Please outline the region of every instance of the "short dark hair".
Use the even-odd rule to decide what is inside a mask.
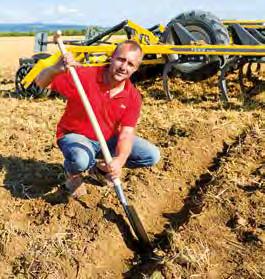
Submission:
[[[130,46],[130,50],[135,51],[139,50],[142,55],[143,55],[143,51],[140,45],[137,41],[128,39],[129,40],[126,40],[118,44],[114,51],[112,55],[113,57],[116,54],[117,50],[121,48],[121,47],[125,45],[129,45]]]

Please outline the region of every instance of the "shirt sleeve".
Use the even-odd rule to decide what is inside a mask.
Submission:
[[[128,107],[127,107],[123,117],[122,116],[121,122],[121,126],[123,126],[136,127],[138,120],[140,116],[141,105],[142,101],[141,100],[141,96],[138,90],[136,89],[134,89],[132,93],[132,94]]]
[[[61,95],[67,98],[77,95],[77,89],[69,70],[65,72],[60,74],[56,76],[53,80],[51,84],[51,90],[57,92]],[[93,73],[96,71],[92,68],[94,67],[89,67],[77,66],[79,67],[75,67],[75,69],[80,80],[83,85],[91,81],[92,80],[93,82]]]
[[[58,92],[61,95],[67,98],[70,96],[73,91],[74,87],[74,85],[71,77],[69,71],[66,72],[58,75],[53,79],[53,80],[51,84],[51,90],[54,91]]]

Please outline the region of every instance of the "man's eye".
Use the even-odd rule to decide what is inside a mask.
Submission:
[[[126,60],[123,58],[119,57],[116,59],[120,62],[124,62]]]

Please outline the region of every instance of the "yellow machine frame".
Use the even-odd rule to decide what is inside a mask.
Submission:
[[[152,54],[157,55],[155,59],[144,59],[142,64],[159,64],[166,62],[166,55],[173,54],[182,55],[205,56],[217,55],[220,56],[255,56],[260,57],[265,56],[265,45],[211,45],[205,44],[199,45],[195,44],[189,45],[168,45],[160,43],[158,36],[146,29],[133,22],[128,20],[127,25],[133,32],[131,39],[136,40],[140,44],[145,55]],[[111,55],[117,44],[123,40],[116,41],[111,41],[111,44],[104,44],[84,46],[77,46],[71,45],[67,47],[67,51],[72,52],[76,60],[82,63],[86,66],[102,65],[108,63],[108,59]],[[26,89],[33,82],[36,77],[43,69],[57,63],[61,53],[57,52],[46,59],[41,59],[34,65],[32,69],[25,77],[22,81],[22,83]],[[223,21],[225,24],[238,23],[239,21]],[[252,21],[241,21],[239,22],[246,24],[254,23]],[[160,32],[164,31],[166,27],[159,25]],[[254,21],[258,24],[264,23],[265,21]]]

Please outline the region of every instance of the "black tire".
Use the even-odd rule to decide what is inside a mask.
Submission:
[[[37,86],[34,82],[27,88],[26,89],[22,83],[22,81],[24,78],[30,71],[36,62],[41,59],[45,59],[51,55],[49,54],[42,53],[44,54],[39,54],[33,55],[31,59],[28,59],[28,62],[24,62],[17,71],[16,74],[15,81],[16,91],[20,96],[25,97],[36,98],[49,95],[49,89],[42,89]]]
[[[183,13],[178,16],[170,21],[167,26],[165,32],[162,34],[161,39],[162,42],[168,44],[174,44],[178,45],[181,44],[176,36],[172,36],[171,30],[171,26],[177,23],[177,22],[184,26],[196,39],[201,40],[208,44],[228,45],[230,41],[228,31],[219,19],[211,13],[197,10]],[[174,67],[176,73],[180,74],[183,79],[194,80],[194,81],[207,79],[209,77],[214,75],[218,71],[220,58],[217,56],[209,56],[207,60],[209,62],[191,62],[187,63],[179,64]],[[173,54],[171,55],[167,55],[167,59],[170,61],[176,60],[178,56]]]

